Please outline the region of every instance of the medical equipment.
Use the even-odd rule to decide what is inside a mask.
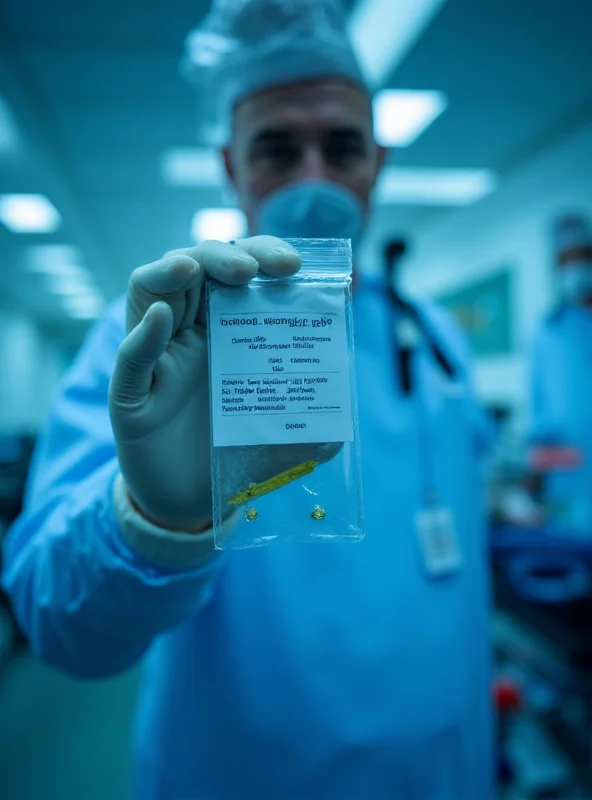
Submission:
[[[592,681],[589,674],[592,661],[592,644],[589,633],[589,622],[592,612],[592,547],[589,542],[565,538],[550,525],[527,529],[508,526],[496,526],[491,532],[491,550],[495,603],[494,640],[499,657],[514,674],[520,677],[523,686],[525,725],[536,726],[539,738],[545,738],[550,753],[562,754],[563,766],[556,762],[555,773],[582,784],[584,794],[558,792],[557,797],[588,797],[592,787],[590,778],[592,723]],[[551,758],[539,758],[531,763],[531,782],[549,786]],[[531,746],[524,734],[519,732],[525,759]],[[526,797],[537,796],[525,792]]]

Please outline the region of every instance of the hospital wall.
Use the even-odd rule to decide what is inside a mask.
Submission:
[[[0,310],[0,433],[35,433],[46,416],[55,387],[64,368],[64,353],[30,317],[5,309]]]
[[[411,232],[412,253],[403,277],[406,288],[415,294],[437,296],[468,286],[508,266],[513,272],[511,307],[511,323],[513,331],[513,352],[499,357],[474,358],[474,372],[477,389],[484,400],[490,403],[503,403],[513,408],[519,423],[524,423],[527,391],[526,354],[536,323],[554,303],[549,222],[558,211],[576,209],[592,215],[592,118],[585,123],[555,141],[554,145],[541,148],[537,155],[523,161],[519,167],[503,178],[499,190],[476,205],[448,212],[418,226]]]

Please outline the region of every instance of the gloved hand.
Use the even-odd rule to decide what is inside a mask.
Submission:
[[[158,261],[135,270],[130,279],[127,298],[127,336],[120,346],[109,389],[109,409],[120,469],[133,503],[147,519],[168,530],[199,531],[209,526],[213,516],[210,473],[210,407],[203,285],[206,273],[228,285],[246,284],[260,270],[275,277],[293,274],[300,268],[300,256],[291,246],[273,237],[259,236],[228,244],[209,240],[189,249],[173,251]],[[312,445],[295,453],[296,462],[280,447],[268,448],[269,458],[260,452],[257,456],[257,473],[264,479],[310,456],[325,461],[337,452],[337,448]]]

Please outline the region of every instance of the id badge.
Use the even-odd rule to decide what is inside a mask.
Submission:
[[[443,507],[425,508],[416,514],[416,529],[421,553],[426,571],[431,578],[439,578],[456,573],[460,568],[462,561],[462,555],[455,528],[454,516],[449,508]]]

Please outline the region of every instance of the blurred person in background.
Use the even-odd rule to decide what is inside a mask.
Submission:
[[[531,439],[534,445],[534,467],[542,473],[543,496],[550,523],[559,531],[567,535],[592,539],[592,228],[588,219],[580,214],[561,215],[553,224],[552,233],[557,299],[556,309],[541,322],[534,338],[530,359]]]
[[[504,406],[494,406],[488,411],[491,425],[492,443],[487,459],[486,480],[488,491],[488,504],[490,519],[493,525],[509,525],[537,529],[545,522],[544,511],[539,501],[540,490],[538,476],[533,474],[529,458],[528,448],[522,436],[517,433],[511,409]]]
[[[292,274],[299,266],[299,255],[281,240],[291,237],[344,237],[356,248],[369,215],[371,194],[384,155],[374,142],[371,97],[345,35],[340,8],[329,0],[219,0],[205,23],[187,39],[190,61],[207,69],[231,133],[224,160],[254,237],[233,243],[205,242],[133,271],[127,293],[95,327],[61,387],[35,457],[24,513],[8,537],[4,581],[35,653],[55,667],[82,678],[103,678],[144,662],[144,675],[135,730],[137,797],[145,800],[280,798],[284,800],[491,800],[494,793],[487,579],[479,438],[464,341],[448,315],[421,302],[395,306],[387,280],[359,281],[355,288],[356,352],[367,538],[359,545],[279,546],[218,554],[211,529],[210,438],[207,349],[203,319],[202,290],[205,273],[231,285],[248,282],[258,269],[273,275]],[[271,456],[263,465],[272,476],[280,467]],[[285,505],[285,514],[303,513]]]

